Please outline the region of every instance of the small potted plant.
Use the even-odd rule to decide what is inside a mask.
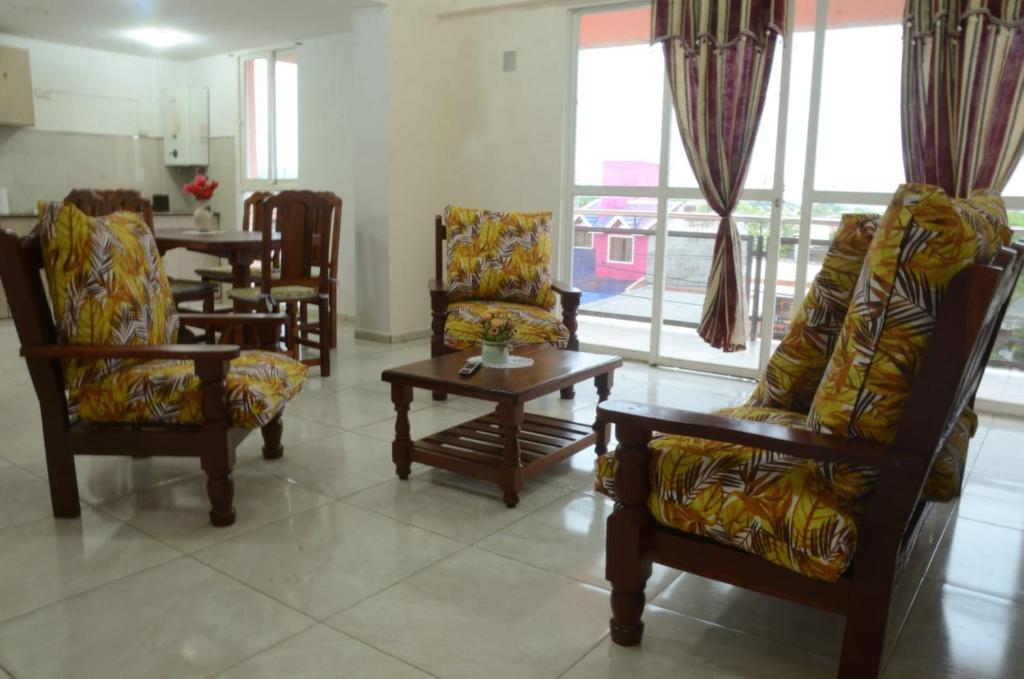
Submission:
[[[509,363],[509,343],[515,332],[515,326],[512,321],[507,315],[496,312],[492,312],[484,315],[481,320],[482,332],[481,331],[482,345],[481,359],[484,364],[501,365]]]
[[[198,205],[193,215],[197,229],[204,232],[213,230],[216,223],[216,219],[209,205],[209,201],[213,196],[215,191],[219,184],[216,180],[209,179],[204,175],[196,175],[194,179],[183,186],[183,191],[195,197]]]

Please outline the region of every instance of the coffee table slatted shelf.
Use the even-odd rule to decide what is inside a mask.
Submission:
[[[464,460],[491,468],[493,473],[488,480],[497,481],[505,454],[506,438],[497,415],[489,414],[417,440],[413,444],[413,458],[428,464],[442,466],[453,461]],[[596,436],[592,425],[526,413],[518,434],[518,443],[527,476],[594,444]]]

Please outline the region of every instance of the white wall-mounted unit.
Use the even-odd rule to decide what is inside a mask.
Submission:
[[[0,125],[25,126],[33,126],[35,122],[34,101],[30,67],[29,50],[4,46],[0,46]]]
[[[209,162],[209,93],[206,87],[188,86],[163,91],[162,96],[163,139],[164,161],[166,166],[207,166]]]

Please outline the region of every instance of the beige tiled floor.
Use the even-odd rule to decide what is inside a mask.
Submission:
[[[314,378],[286,413],[284,459],[263,461],[258,434],[241,445],[236,480],[237,525],[225,530],[209,527],[203,476],[196,460],[79,458],[77,466],[84,512],[78,521],[51,518],[37,406],[10,321],[0,323],[0,677],[285,676],[406,677],[833,677],[843,629],[840,618],[658,566],[649,584],[645,642],[638,648],[618,648],[607,639],[608,593],[603,574],[604,527],[612,502],[592,492],[592,451],[585,451],[527,483],[518,508],[506,509],[495,487],[418,465],[407,483],[396,479],[390,459],[393,409],[380,370],[428,355],[425,341],[391,346],[358,341],[343,331],[333,379]],[[938,508],[924,528],[912,561],[895,592],[886,677],[1024,677],[1024,437],[1024,422],[985,416],[972,445],[968,483],[960,503]],[[740,402],[751,389],[751,383],[628,364],[617,373],[613,396],[705,410]],[[414,436],[482,413],[480,403],[456,397],[439,406],[418,390],[412,418]],[[592,420],[596,393],[582,384],[573,403],[551,396],[529,404],[530,411]]]

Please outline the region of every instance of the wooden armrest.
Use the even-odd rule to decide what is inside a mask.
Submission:
[[[280,326],[286,322],[286,315],[282,313],[182,313],[178,315],[182,325],[198,327],[214,327],[243,325],[250,326]]]
[[[562,296],[569,295],[582,296],[582,290],[567,283],[562,281],[554,280],[552,283],[552,289],[558,294]]]
[[[744,445],[810,460],[862,465],[885,469],[906,465],[919,465],[923,462],[918,457],[893,449],[890,445],[789,428],[784,426],[624,401],[608,401],[598,405],[598,420],[624,427],[668,434],[675,434]]]
[[[89,346],[85,345],[46,345],[25,347],[21,348],[21,355],[27,358],[68,359],[76,358],[103,359],[107,358],[152,360],[159,359],[202,360],[217,360],[226,361],[236,358],[240,355],[240,347],[236,345],[215,345],[172,344],[164,345]]]

